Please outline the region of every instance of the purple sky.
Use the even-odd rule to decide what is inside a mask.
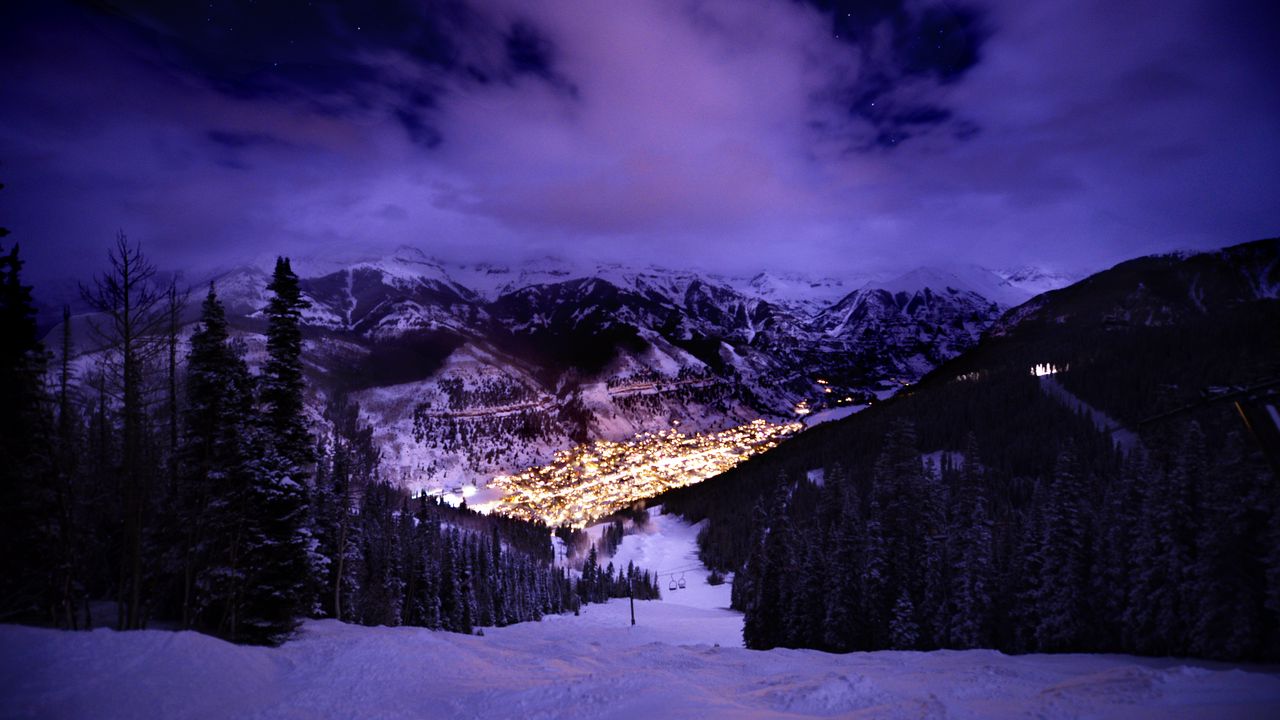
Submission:
[[[952,262],[1085,269],[1154,251],[1217,246],[1280,234],[1280,52],[1272,34],[1280,22],[1274,2],[1135,0],[917,2],[913,0],[513,0],[346,3],[294,1],[61,3],[9,2],[0,13],[0,221],[22,245],[34,280],[99,270],[113,232],[121,227],[163,266],[197,270],[285,254],[339,258],[377,253],[407,243],[450,260],[505,260],[547,254],[741,271],[792,269],[826,274]]]

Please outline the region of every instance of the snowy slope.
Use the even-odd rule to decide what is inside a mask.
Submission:
[[[0,625],[0,718],[385,718],[597,718],[601,717],[758,718],[847,716],[885,718],[1087,717],[1120,719],[1264,717],[1280,714],[1280,675],[1276,669],[1121,656],[1008,656],[994,651],[886,652],[833,655],[807,650],[748,651],[740,647],[741,614],[728,610],[729,585],[708,586],[696,552],[697,527],[654,510],[646,532],[626,536],[612,560],[686,577],[686,588],[672,592],[664,582],[662,601],[637,602],[635,627],[626,600],[586,606],[580,616],[550,616],[540,622],[486,629],[484,638],[411,628],[366,628],[329,621],[308,622],[298,638],[275,649],[236,646],[192,632],[77,633]]]
[[[894,294],[901,292],[913,294],[927,288],[936,291],[954,290],[977,295],[986,300],[1010,307],[1018,305],[1031,298],[1035,293],[1015,286],[996,273],[977,266],[920,267],[888,281],[868,283],[867,289],[884,289]]]
[[[660,509],[651,509],[650,522],[641,532],[625,537],[612,558],[615,567],[625,568],[628,563],[657,574],[662,595],[660,616],[671,619],[665,628],[671,635],[668,641],[684,644],[691,643],[717,644],[734,647],[741,645],[742,613],[729,610],[731,586],[728,582],[715,586],[707,584],[708,570],[698,558],[696,537],[703,524],[691,525],[676,516],[658,514]],[[685,579],[685,587],[670,590],[670,582]],[[644,603],[639,610],[644,610],[655,603]],[[680,628],[675,624],[678,619],[686,622]],[[673,606],[681,607],[681,611],[670,611]]]
[[[1123,656],[1007,656],[993,651],[885,652],[838,655],[793,650],[751,651],[729,646],[682,645],[683,635],[668,631],[698,620],[695,609],[653,602],[637,603],[638,626],[627,625],[626,601],[614,601],[578,617],[567,616],[490,631],[484,638],[411,628],[365,628],[328,621],[307,623],[300,637],[277,649],[242,647],[190,632],[78,633],[0,625],[0,717],[7,718],[309,718],[701,718],[864,717],[887,718],[1189,718],[1276,717],[1280,712],[1280,675],[1267,669]]]
[[[1129,720],[1163,717],[1263,717],[1280,715],[1280,675],[1274,667],[1241,667],[1203,662],[1116,656],[1058,655],[1007,656],[994,651],[862,652],[841,655],[795,650],[750,651],[741,649],[741,615],[727,609],[729,584],[710,587],[695,555],[697,528],[655,510],[646,532],[625,537],[612,562],[622,566],[628,561],[659,571],[685,570],[686,588],[671,593],[663,583],[663,601],[636,602],[636,626],[625,599],[586,607],[580,616],[561,615],[505,628],[486,628],[484,638],[413,628],[363,628],[327,620],[305,624],[300,637],[277,648],[241,647],[192,632],[73,633],[0,624],[0,717],[220,719],[224,717],[378,717],[382,719],[429,717],[778,717],[1096,717]]]
[[[1027,292],[1032,295],[1037,295],[1067,286],[1081,279],[1084,274],[1057,272],[1051,271],[1031,266],[1025,266],[1017,268],[993,271],[1011,285]]]

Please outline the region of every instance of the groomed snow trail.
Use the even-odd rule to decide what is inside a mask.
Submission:
[[[1140,446],[1140,439],[1136,433],[1126,428],[1106,414],[1081,399],[1070,391],[1051,375],[1045,375],[1038,378],[1042,391],[1063,404],[1075,413],[1084,413],[1088,415],[1098,430],[1110,434],[1113,442],[1126,452],[1132,452]]]
[[[740,648],[741,616],[727,609],[729,585],[706,586],[705,571],[685,571],[686,589],[669,592],[664,576],[664,601],[636,602],[637,625],[632,627],[626,600],[588,607],[580,617],[560,616],[486,632],[485,638],[411,628],[365,628],[328,621],[309,622],[297,639],[275,649],[239,647],[199,634],[156,631],[77,633],[0,625],[0,718],[669,718],[747,718],[844,717],[887,718],[1090,717],[1103,718],[1280,717],[1280,670],[1267,668],[1121,656],[1059,655],[1007,656],[993,651],[887,652],[832,655],[806,650],[751,651]],[[663,570],[689,566],[696,528],[656,514],[648,534],[628,536],[614,559]]]

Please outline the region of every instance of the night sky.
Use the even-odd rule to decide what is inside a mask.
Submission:
[[[748,272],[768,268],[834,273],[971,261],[995,267],[1033,263],[1059,270],[1089,269],[1147,252],[1218,246],[1280,234],[1280,18],[1276,3],[1229,0],[967,0],[960,2],[797,0],[400,0],[395,2],[199,1],[41,2],[4,2],[0,25],[0,221],[22,245],[35,280],[99,270],[112,234],[122,228],[163,266],[197,271],[285,254],[343,259],[382,253],[407,242],[446,259],[502,261],[547,254]]]

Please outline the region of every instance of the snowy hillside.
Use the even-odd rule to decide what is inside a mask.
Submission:
[[[1037,295],[1064,287],[1080,280],[1085,274],[1048,271],[1032,266],[1023,266],[1018,268],[993,271],[1010,285],[1026,292],[1030,295]]]
[[[703,571],[686,569],[687,589],[665,592],[662,601],[637,602],[635,627],[625,599],[586,607],[581,616],[550,616],[539,622],[486,629],[483,638],[413,628],[359,627],[330,620],[306,623],[299,637],[277,649],[236,646],[201,634],[158,631],[78,633],[0,625],[0,717],[9,718],[365,718],[596,718],[600,717],[751,718],[799,717],[974,718],[1024,716],[1048,718],[1203,718],[1268,717],[1280,713],[1280,676],[1275,669],[1180,660],[1100,655],[1005,655],[995,651],[883,652],[834,655],[808,650],[751,651],[740,648],[740,615],[726,609],[729,585],[706,586]],[[695,529],[668,516],[654,516],[647,534],[626,536],[613,562],[634,560],[659,571],[693,567]]]
[[[327,397],[342,388],[361,404],[365,421],[375,427],[387,477],[411,489],[454,490],[547,462],[555,452],[595,438],[616,441],[678,425],[692,432],[724,430],[760,418],[781,421],[809,415],[831,418],[891,393],[970,346],[1005,309],[1030,297],[992,272],[973,267],[921,268],[883,283],[767,272],[745,277],[645,266],[541,260],[513,265],[444,263],[413,247],[345,264],[301,259],[307,365],[313,389],[310,417],[320,420]],[[211,277],[253,364],[261,353],[267,274],[259,268],[238,267]],[[195,292],[187,318],[192,321],[203,292]]]

